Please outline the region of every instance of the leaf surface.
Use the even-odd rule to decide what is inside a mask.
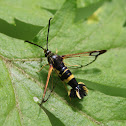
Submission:
[[[13,6],[7,7],[13,3],[9,1],[1,1],[1,5],[6,5],[0,9],[1,19],[9,24],[13,22],[13,19],[18,19],[20,27],[34,27],[30,33],[25,32],[19,35],[19,29],[13,32],[5,26],[5,31],[0,30],[0,91],[1,89],[0,96],[1,108],[0,113],[1,117],[0,121],[0,125],[28,125],[32,126],[39,125],[61,125],[74,126],[81,125],[79,126],[88,125],[93,126],[98,124],[103,125],[109,125],[113,126],[118,125],[126,125],[126,113],[125,115],[126,107],[125,108],[126,100],[126,63],[125,65],[126,59],[125,55],[126,51],[126,29],[125,24],[126,20],[125,16],[126,10],[125,0],[115,1],[117,0],[107,1],[97,0],[93,2],[91,1],[82,1],[70,0],[59,2],[55,1],[50,3],[42,1],[37,1],[30,4],[24,1],[17,3],[14,2]],[[85,83],[89,91],[88,95],[83,100],[73,99],[70,101],[64,86],[61,81],[54,72],[53,72],[48,91],[51,87],[52,79],[55,88],[48,101],[43,104],[42,108],[32,99],[35,97],[41,99],[46,81],[49,66],[45,66],[42,71],[38,72],[41,68],[41,66],[47,63],[46,59],[42,50],[34,46],[24,42],[24,39],[33,40],[33,42],[46,48],[46,38],[48,25],[47,25],[49,17],[52,16],[49,39],[49,48],[53,53],[57,49],[59,55],[62,55],[81,52],[106,49],[108,51],[99,57],[93,64],[81,69],[71,69],[77,80]],[[10,10],[3,17],[2,12],[6,10]],[[43,5],[39,5],[39,9],[35,6],[39,3],[43,3]],[[55,10],[56,13],[52,14],[50,10]],[[38,18],[32,13],[32,12],[36,13]],[[25,14],[26,9],[30,12]],[[8,18],[9,13],[11,13],[10,19]],[[45,21],[41,25],[41,20]],[[40,10],[41,6],[45,9]],[[29,22],[33,26],[29,26]],[[39,24],[43,27],[38,27]],[[42,16],[41,13],[45,13]],[[25,16],[29,14],[29,17]]]

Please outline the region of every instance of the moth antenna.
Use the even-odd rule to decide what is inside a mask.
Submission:
[[[52,18],[50,18],[49,21],[48,27],[47,40],[47,51],[48,49],[48,42],[49,34],[50,26],[50,22]]]
[[[41,48],[44,50],[45,50],[43,47],[31,42],[27,40],[25,40],[25,42],[32,44]]]

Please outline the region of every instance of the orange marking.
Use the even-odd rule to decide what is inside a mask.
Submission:
[[[40,105],[42,105],[42,103],[43,103],[46,92],[48,85],[49,79],[53,69],[53,66],[51,64],[48,72],[48,74],[47,79],[44,91],[42,98],[42,101]]]
[[[74,57],[87,56],[91,56],[88,54],[93,53],[99,52],[98,56],[99,55],[102,54],[106,52],[106,50],[96,50],[94,51],[84,52],[80,53],[72,54],[63,55],[62,57],[63,59],[67,58]],[[85,55],[80,55],[83,54]]]

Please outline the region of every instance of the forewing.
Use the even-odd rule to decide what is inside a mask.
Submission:
[[[85,52],[73,54],[63,55],[62,57],[64,60],[65,65],[69,66],[73,68],[79,68],[84,67],[92,63],[96,60],[98,56],[106,52],[106,50],[99,50],[95,51]]]

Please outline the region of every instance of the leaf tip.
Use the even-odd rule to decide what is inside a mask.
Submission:
[[[90,24],[95,23],[99,21],[98,15],[101,11],[103,9],[100,8],[98,9],[88,18],[87,23]]]

